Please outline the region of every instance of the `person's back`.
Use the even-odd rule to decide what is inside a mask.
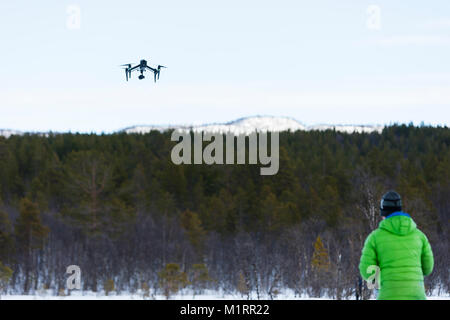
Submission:
[[[395,210],[402,206],[395,206],[394,212],[386,211],[385,219],[380,222],[379,227],[370,234],[366,240],[363,249],[359,267],[361,275],[366,281],[374,273],[368,267],[374,265],[380,267],[380,290],[377,298],[381,300],[390,299],[395,299],[399,300],[404,299],[426,299],[424,284],[424,276],[429,275],[432,271],[434,262],[430,245],[425,235],[417,228],[415,223],[408,214]]]

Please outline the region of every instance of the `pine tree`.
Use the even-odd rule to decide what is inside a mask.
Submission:
[[[0,293],[6,289],[11,278],[13,273],[13,270],[8,267],[4,265],[0,262]]]
[[[150,288],[147,282],[142,282],[141,286],[141,290],[143,299],[145,299],[149,297],[150,295]]]
[[[4,262],[8,260],[9,255],[13,250],[14,240],[13,242],[12,228],[8,216],[6,212],[0,210],[0,261]]]
[[[105,293],[106,297],[107,296],[112,292],[115,290],[115,284],[113,279],[109,279],[105,280],[103,285]]]
[[[320,236],[318,236],[314,244],[314,250],[313,255],[311,261],[313,276],[311,286],[312,291],[314,296],[320,297],[324,289],[328,284],[329,280],[328,279],[329,275],[330,263],[328,253],[324,246]]]
[[[96,151],[82,151],[78,152],[74,152],[69,155],[65,169],[66,175],[65,186],[68,202],[64,207],[64,215],[70,222],[82,228],[85,233],[91,236],[96,236],[102,234],[106,234],[111,238],[116,238],[122,234],[127,224],[135,217],[134,212],[127,202],[120,197],[122,191],[120,187],[114,185],[114,181],[120,178],[120,174],[114,175],[113,169],[103,154]]]
[[[312,267],[315,271],[321,272],[325,272],[329,271],[330,266],[330,262],[329,259],[328,252],[325,248],[321,239],[319,235],[314,244],[314,249],[313,256],[311,261]]]
[[[35,250],[43,248],[44,242],[48,235],[49,229],[42,224],[39,211],[38,206],[27,198],[23,198],[20,202],[20,212],[15,224],[15,234],[17,243],[17,247],[20,253],[24,256],[25,264],[25,277],[24,290],[27,294],[30,288],[30,284],[33,256]]]
[[[196,249],[197,253],[201,253],[203,248],[203,243],[205,235],[205,232],[202,226],[201,220],[196,213],[189,210],[187,210],[182,213],[181,218],[181,225],[185,230],[188,238],[194,248]]]
[[[249,287],[245,276],[243,272],[240,272],[238,277],[237,286],[236,286],[239,293],[243,296],[246,295],[248,299],[249,297]]]
[[[111,168],[108,166],[103,154],[95,151],[72,152],[68,158],[65,170],[66,174],[65,188],[70,195],[68,198],[71,202],[64,210],[67,217],[70,217],[77,225],[81,225],[86,232],[91,235],[98,234],[101,230],[104,224],[105,214],[105,199],[108,189],[111,189],[112,175]]]
[[[213,281],[211,277],[209,275],[208,269],[205,264],[194,264],[192,267],[191,272],[190,279],[191,277],[190,283],[192,284],[195,293],[201,292],[206,286],[208,283]]]
[[[162,288],[163,292],[167,299],[172,295],[177,293],[181,289],[187,286],[189,282],[188,281],[186,273],[180,270],[179,264],[175,263],[167,263],[163,270],[158,273],[159,279],[160,288]]]

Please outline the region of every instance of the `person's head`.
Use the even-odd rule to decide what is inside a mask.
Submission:
[[[380,213],[382,217],[386,217],[391,214],[402,210],[402,203],[400,195],[396,192],[394,191],[390,191],[383,195],[383,196],[381,200],[380,207]]]

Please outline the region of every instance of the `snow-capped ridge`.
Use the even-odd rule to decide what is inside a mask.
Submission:
[[[136,126],[127,128],[121,131],[128,133],[147,133],[153,130],[157,130],[162,132],[171,129],[175,130],[201,132],[224,133],[232,133],[236,135],[243,134],[249,134],[253,132],[272,132],[295,131],[299,130],[304,131],[316,130],[323,131],[329,129],[347,133],[358,132],[360,133],[381,132],[385,126],[377,125],[373,126],[369,125],[317,125],[307,126],[292,118],[288,117],[260,116],[253,117],[247,117],[224,123],[218,123],[199,125],[189,125],[143,126]]]
[[[0,136],[2,136],[6,138],[8,138],[13,135],[20,135],[24,134],[20,131],[8,129],[0,129]]]
[[[164,132],[170,130],[190,131],[199,132],[224,133],[232,133],[236,135],[242,134],[247,135],[253,132],[278,132],[289,131],[294,132],[299,130],[304,131],[316,130],[321,131],[332,129],[341,132],[351,133],[355,132],[362,133],[381,132],[385,126],[379,125],[330,125],[324,124],[307,126],[293,118],[287,117],[263,116],[251,116],[237,119],[229,122],[204,124],[198,125],[187,124],[163,125],[138,125],[119,130],[117,132],[144,134],[154,131]],[[17,130],[5,129],[0,129],[0,135],[8,138],[13,135],[22,135],[25,133]],[[46,137],[49,133],[38,132],[40,133],[35,133]]]

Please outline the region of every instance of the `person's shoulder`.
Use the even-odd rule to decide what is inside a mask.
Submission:
[[[416,228],[414,231],[417,235],[418,236],[424,241],[428,241],[428,239],[424,232],[423,233],[420,229]]]
[[[371,232],[367,237],[366,241],[368,242],[375,241],[375,240],[383,230],[379,228],[372,230]]]
[[[372,236],[376,236],[383,232],[383,229],[379,228],[375,229],[369,234]]]

